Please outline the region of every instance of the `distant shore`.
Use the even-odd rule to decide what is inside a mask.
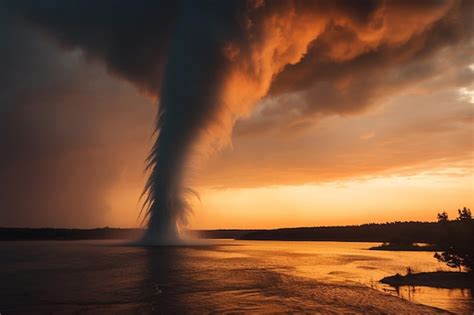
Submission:
[[[94,240],[117,239],[137,239],[142,235],[144,231],[143,229],[125,228],[109,228],[109,227],[89,229],[76,229],[54,228],[0,228],[0,241],[24,241],[61,240]]]
[[[433,252],[442,251],[442,250],[439,246],[430,244],[422,244],[422,245],[415,243],[402,244],[392,243],[384,243],[378,246],[370,247],[369,250],[402,251],[424,251]]]
[[[196,237],[207,239],[227,239],[273,241],[331,241],[354,242],[374,242],[400,244],[421,243],[436,243],[440,230],[440,224],[435,222],[394,222],[379,224],[368,224],[349,226],[329,226],[271,229],[227,229],[205,230],[188,230],[187,234]],[[0,241],[37,240],[82,240],[105,239],[138,239],[144,232],[143,228],[110,228],[109,227],[89,229],[40,228],[18,228],[0,227]],[[378,248],[376,249],[397,250],[396,248]],[[458,224],[456,221],[451,224]]]
[[[380,282],[394,287],[407,286],[424,286],[440,288],[450,288],[448,289],[458,288],[462,289],[467,288],[474,288],[474,275],[466,272],[449,272],[439,271],[437,272],[433,272],[413,273],[403,276],[399,274],[381,279]]]

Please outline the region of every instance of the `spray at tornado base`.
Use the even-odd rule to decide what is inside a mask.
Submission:
[[[318,114],[341,114],[355,112],[368,106],[377,93],[379,84],[397,86],[420,77],[385,79],[390,69],[429,57],[437,50],[466,36],[469,11],[472,2],[448,1],[413,2],[403,1],[358,1],[354,6],[352,1],[283,0],[279,1],[250,0],[226,1],[105,1],[19,0],[3,2],[3,9],[48,35],[66,49],[80,48],[88,58],[103,63],[110,73],[131,82],[145,93],[157,98],[159,102],[155,141],[148,160],[150,176],[146,184],[144,213],[148,228],[143,241],[148,244],[172,243],[179,240],[180,229],[186,225],[190,209],[187,200],[194,193],[189,184],[191,168],[199,158],[228,144],[236,120],[249,115],[253,107],[264,99],[296,97],[300,106],[295,112],[307,117]],[[384,79],[373,81],[362,95],[357,82],[367,80],[367,72]],[[326,85],[324,97],[317,91]],[[329,74],[327,67],[336,69]],[[362,64],[364,71],[358,71]]]

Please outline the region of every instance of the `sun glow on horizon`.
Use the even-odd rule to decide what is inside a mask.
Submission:
[[[474,203],[474,176],[467,161],[456,166],[443,167],[410,173],[400,169],[398,173],[356,177],[322,182],[296,185],[276,185],[241,188],[230,187],[226,188],[203,186],[198,188],[200,200],[192,200],[193,213],[190,217],[189,228],[197,229],[241,228],[245,229],[311,226],[328,226],[401,221],[435,221],[437,212],[446,211],[452,217],[456,217],[456,210],[464,206],[471,207]],[[121,227],[138,227],[142,221],[142,217],[138,217],[141,205],[138,197],[142,193],[139,183],[135,189],[129,189],[125,178],[109,191],[107,225]]]
[[[207,188],[201,190],[202,203],[195,203],[195,214],[191,220],[191,228],[213,229],[218,228],[268,228],[329,225],[345,225],[394,221],[435,221],[437,212],[446,211],[453,217],[459,207],[472,205],[474,201],[474,176],[459,169],[445,169],[435,173],[426,173],[404,176],[398,175],[360,178],[313,184],[234,189],[217,189]]]

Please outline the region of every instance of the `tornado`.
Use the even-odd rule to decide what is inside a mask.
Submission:
[[[187,167],[190,162],[195,144],[208,124],[215,119],[215,115],[220,104],[219,93],[222,89],[221,85],[227,64],[220,47],[225,35],[221,29],[217,32],[212,22],[211,12],[201,7],[195,7],[191,2],[183,6],[169,50],[161,88],[157,124],[157,136],[148,160],[148,167],[151,172],[145,188],[146,199],[145,200],[147,227],[143,240],[144,244],[167,244],[179,241],[180,228],[186,225],[190,209],[187,198],[195,192],[184,183]]]

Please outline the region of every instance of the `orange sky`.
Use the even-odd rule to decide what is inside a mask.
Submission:
[[[347,116],[331,116],[317,120],[310,128],[289,134],[277,129],[258,133],[234,135],[231,146],[213,156],[206,165],[195,171],[194,183],[202,201],[193,200],[194,213],[190,221],[191,228],[265,228],[322,225],[354,224],[400,220],[434,220],[438,211],[446,211],[455,218],[457,208],[474,204],[473,143],[474,139],[473,112],[472,85],[461,88],[449,85],[463,70],[474,71],[472,66],[465,69],[451,69],[386,99],[365,112]],[[134,226],[136,221],[137,197],[141,191],[140,179],[133,188],[128,181],[130,174],[125,174],[109,194],[110,209],[106,219],[111,225]],[[429,89],[436,83],[436,90]],[[447,88],[438,88],[440,83]]]

